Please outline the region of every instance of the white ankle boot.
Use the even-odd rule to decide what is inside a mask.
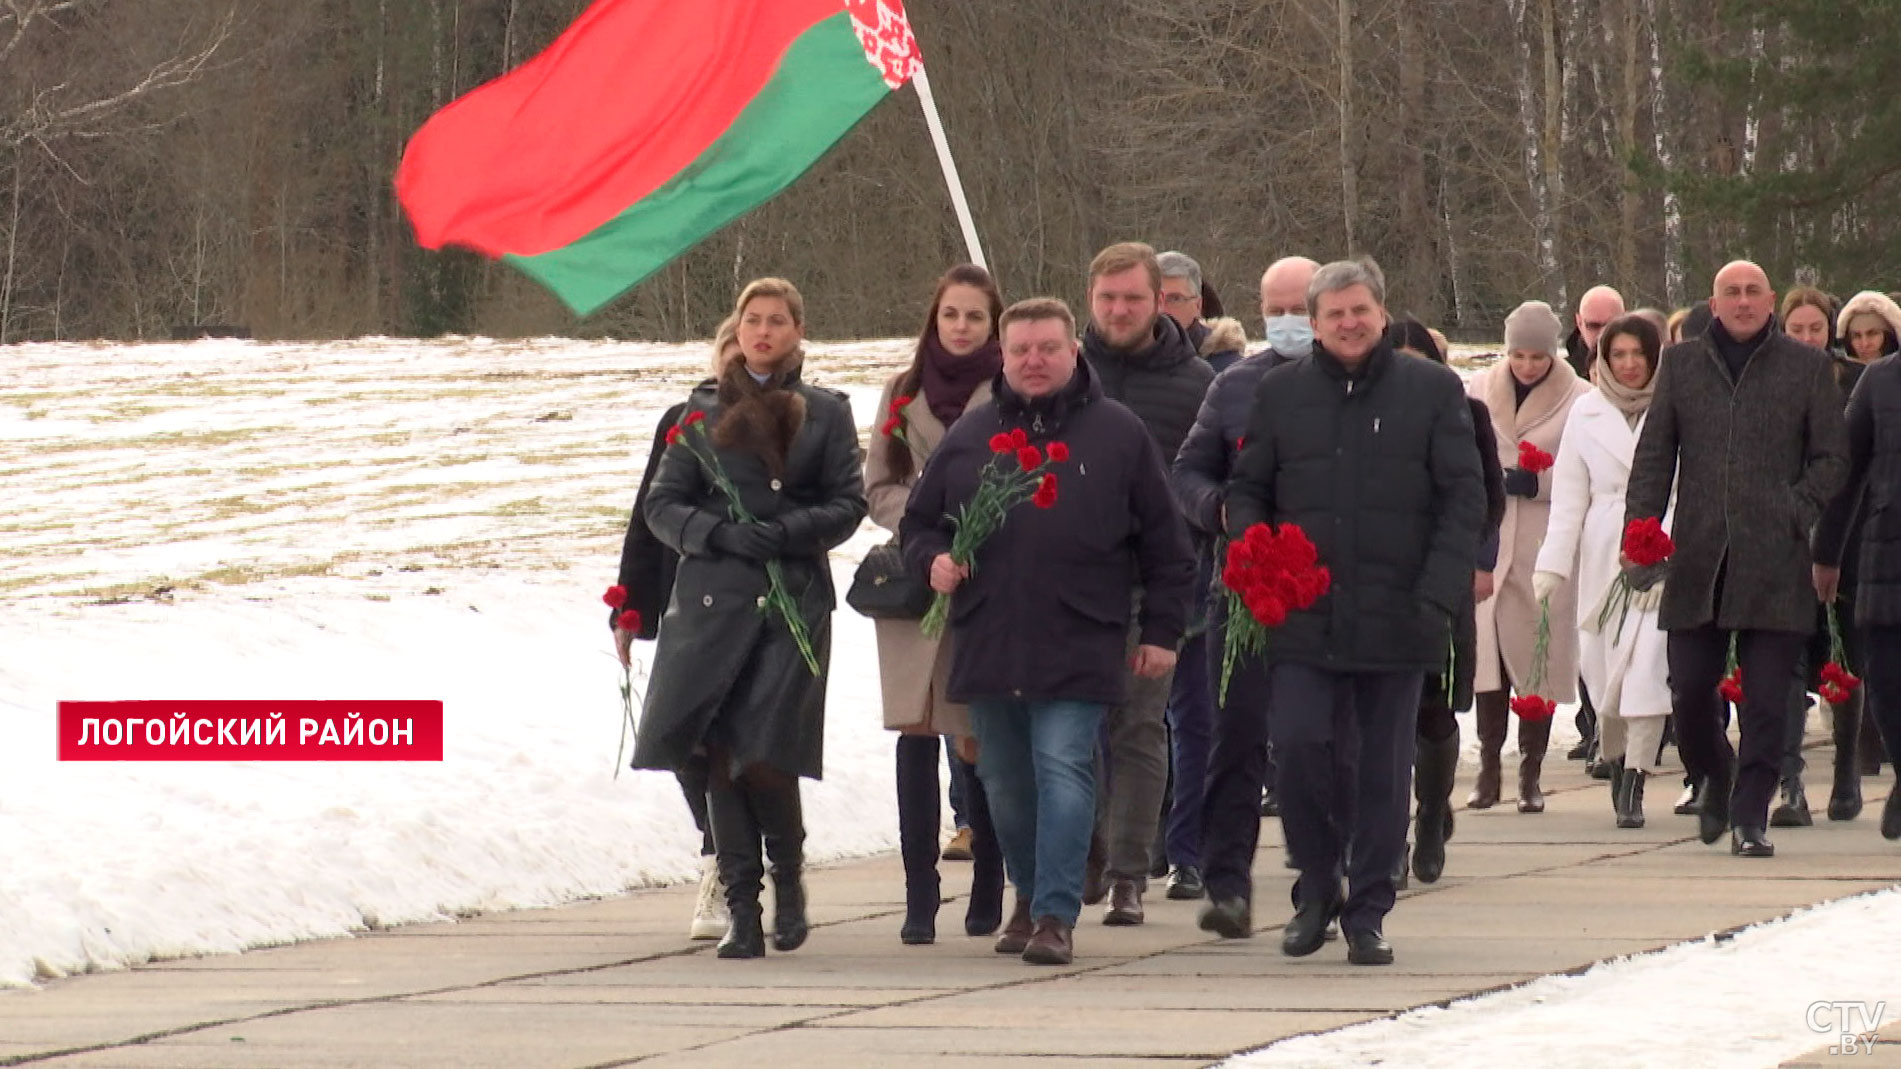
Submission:
[[[729,924],[727,905],[724,896],[724,887],[719,877],[716,860],[711,856],[702,856],[701,861],[702,873],[698,896],[689,932],[691,938],[697,940],[720,939],[725,933]]]

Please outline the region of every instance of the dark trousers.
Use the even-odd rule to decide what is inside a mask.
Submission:
[[[1810,705],[1807,687],[1809,674],[1808,653],[1806,647],[1797,656],[1794,670],[1791,676],[1785,714],[1783,745],[1779,770],[1781,781],[1799,780],[1805,771],[1806,763],[1802,747],[1804,742]]]
[[[1787,716],[1788,686],[1807,636],[1801,633],[1760,630],[1738,631],[1738,662],[1742,669],[1744,701],[1737,713],[1740,749],[1733,749],[1722,726],[1718,685],[1725,674],[1729,632],[1710,626],[1668,632],[1667,647],[1670,682],[1680,750],[1688,772],[1700,780],[1735,761],[1737,769],[1731,799],[1731,825],[1767,827],[1769,806],[1776,790],[1783,753]]]
[[[1234,669],[1225,703],[1217,704],[1200,815],[1203,876],[1211,898],[1251,900],[1251,871],[1261,826],[1260,805],[1262,786],[1268,769],[1269,669],[1259,658],[1247,658]],[[1208,632],[1205,654],[1212,695],[1218,692],[1226,627],[1216,626]]]
[[[1171,864],[1199,868],[1203,865],[1201,832],[1203,801],[1207,785],[1214,716],[1214,701],[1207,656],[1208,632],[1189,639],[1181,649],[1167,710],[1171,756],[1171,801],[1166,824],[1166,857]]]
[[[1379,930],[1397,898],[1393,877],[1403,857],[1410,808],[1416,722],[1424,672],[1339,673],[1303,664],[1275,664],[1270,687],[1270,732],[1279,763],[1279,795],[1283,826],[1291,855],[1300,871],[1299,900],[1307,903],[1338,898],[1338,878],[1343,871],[1348,885],[1340,922],[1344,931]]]
[[[1866,654],[1864,662],[1867,677],[1863,706],[1866,715],[1876,723],[1888,761],[1897,769],[1901,771],[1901,627],[1871,627],[1863,631]]]

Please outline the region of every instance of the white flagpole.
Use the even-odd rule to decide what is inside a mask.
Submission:
[[[967,247],[971,262],[988,268],[974,222],[934,99],[924,65],[920,62],[915,67],[911,80],[916,89]]]

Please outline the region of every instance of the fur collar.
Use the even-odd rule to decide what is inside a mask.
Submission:
[[[806,400],[798,389],[804,354],[802,348],[787,358],[783,365],[763,385],[752,378],[742,357],[727,362],[716,384],[722,414],[712,434],[715,446],[752,453],[760,458],[774,477],[783,475],[791,447],[806,416]]]
[[[1247,341],[1244,328],[1238,320],[1230,318],[1217,318],[1206,322],[1208,330],[1199,347],[1199,355],[1205,358],[1227,352],[1245,352]]]

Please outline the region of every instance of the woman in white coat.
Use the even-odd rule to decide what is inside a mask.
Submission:
[[[1621,828],[1642,828],[1645,776],[1657,770],[1666,715],[1671,708],[1666,651],[1667,637],[1656,621],[1662,583],[1632,597],[1628,610],[1610,601],[1621,566],[1626,486],[1635,449],[1653,391],[1662,337],[1650,321],[1627,315],[1609,324],[1601,335],[1594,374],[1596,388],[1572,405],[1554,475],[1551,511],[1544,544],[1537,559],[1534,587],[1541,595],[1570,582],[1576,593],[1580,673],[1597,705],[1603,758],[1612,766],[1616,825]],[[1667,531],[1672,517],[1661,517]]]
[[[1535,645],[1541,610],[1531,579],[1550,508],[1551,473],[1526,470],[1519,466],[1521,446],[1527,442],[1550,456],[1557,457],[1572,402],[1590,388],[1559,355],[1562,323],[1546,303],[1532,300],[1517,308],[1505,321],[1506,359],[1474,377],[1468,391],[1485,403],[1491,414],[1505,475],[1507,504],[1494,576],[1495,596],[1478,605],[1475,703],[1482,766],[1467,806],[1482,809],[1498,803],[1500,792],[1500,755],[1510,719],[1509,700],[1512,691],[1565,703],[1574,701],[1576,685],[1576,633],[1563,623],[1575,614],[1570,586],[1563,586],[1550,598],[1550,618],[1561,625],[1552,628],[1545,664],[1536,665]],[[1519,720],[1520,760],[1517,807],[1524,814],[1544,811],[1540,777],[1552,725],[1549,717]]]

